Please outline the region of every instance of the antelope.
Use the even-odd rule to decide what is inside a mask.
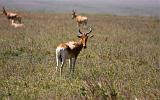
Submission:
[[[66,59],[70,59],[69,60],[70,73],[73,73],[75,69],[75,65],[77,58],[79,54],[83,47],[85,49],[87,47],[86,44],[89,36],[89,38],[91,38],[95,35],[90,35],[88,34],[92,32],[92,31],[91,27],[89,32],[82,33],[80,29],[79,30],[78,38],[79,38],[81,39],[77,42],[73,41],[68,41],[70,42],[63,43],[57,46],[56,51],[56,63],[57,61],[56,72],[57,72],[59,64],[59,62],[61,63],[60,68],[60,76],[61,78],[62,74],[63,67],[66,61]]]
[[[5,9],[5,7],[3,7],[3,11],[2,14],[3,14],[8,18],[6,19],[13,21],[11,20],[15,21],[19,21],[17,22],[21,23],[21,16],[15,13],[9,12],[8,13]]]
[[[75,11],[76,10],[72,10],[72,19],[75,19],[77,23],[77,24],[79,28],[81,24],[85,25],[86,27],[88,19],[86,16],[77,15]]]
[[[14,28],[24,27],[24,24],[20,23],[15,23],[15,21],[13,20],[11,20],[11,26],[16,27]]]

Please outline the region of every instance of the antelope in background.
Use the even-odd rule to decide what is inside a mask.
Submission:
[[[57,64],[56,71],[58,70],[59,62],[61,63],[60,68],[60,77],[62,76],[62,72],[64,64],[66,61],[66,59],[70,59],[69,60],[70,73],[73,73],[75,69],[75,66],[76,60],[78,56],[78,55],[82,49],[83,48],[85,49],[87,46],[86,45],[88,38],[88,37],[90,38],[94,36],[94,35],[89,36],[89,32],[90,34],[92,31],[91,27],[90,30],[90,31],[86,33],[81,32],[79,28],[79,32],[78,37],[79,38],[81,39],[77,42],[73,41],[68,41],[70,42],[63,43],[57,46],[56,51],[56,60]]]
[[[11,20],[11,26],[15,27],[16,28],[24,27],[24,24],[20,23],[15,23],[15,21],[13,20]]]
[[[8,12],[4,9],[6,8],[4,7],[1,9],[3,10],[2,14],[4,14],[7,18],[7,19],[12,21],[13,19],[14,22],[17,21],[20,23],[21,23],[21,16],[16,13]]]
[[[72,19],[75,19],[77,23],[77,24],[79,28],[81,24],[85,25],[86,27],[88,19],[86,16],[77,15],[75,10],[72,10]]]

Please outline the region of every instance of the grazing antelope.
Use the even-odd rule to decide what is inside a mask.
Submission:
[[[11,26],[15,27],[16,28],[24,27],[24,24],[20,23],[15,23],[15,21],[13,20],[11,20]]]
[[[81,24],[85,25],[86,27],[88,19],[86,16],[77,15],[75,11],[76,10],[72,10],[72,19],[75,19],[77,23],[77,24],[79,28]]]
[[[13,21],[11,20],[15,21],[19,21],[17,22],[21,23],[21,16],[15,13],[9,12],[8,13],[5,9],[5,7],[3,7],[3,11],[2,14],[3,14],[8,18],[6,19]]]
[[[66,60],[66,59],[70,59],[69,60],[70,74],[72,71],[73,73],[75,69],[75,65],[76,61],[78,55],[82,49],[83,48],[85,49],[87,46],[86,45],[88,37],[90,37],[90,38],[94,36],[94,35],[89,36],[89,33],[93,32],[92,31],[91,27],[90,30],[90,31],[86,33],[81,32],[79,28],[79,33],[81,34],[77,35],[79,36],[77,37],[81,39],[77,42],[73,41],[68,41],[70,42],[63,43],[58,46],[57,45],[56,52],[56,59],[57,63],[56,72],[57,70],[59,65],[59,61],[61,63],[60,68],[60,76],[62,76],[62,72],[64,64]]]

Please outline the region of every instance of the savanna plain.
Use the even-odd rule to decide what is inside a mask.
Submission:
[[[87,41],[87,48],[82,50],[78,57],[76,64],[75,73],[71,76],[69,72],[68,60],[64,66],[63,75],[60,79],[59,72],[56,72],[56,65],[55,50],[58,44],[73,40],[78,41],[77,35],[78,29],[75,21],[71,19],[71,13],[62,13],[40,12],[20,12],[23,17],[22,21],[25,25],[25,27],[17,28],[12,27],[8,21],[4,16],[0,16],[0,99],[3,100],[159,100],[160,98],[160,20],[156,17],[125,16],[116,16],[104,14],[82,14],[88,16],[88,26],[91,26],[93,30],[91,34],[95,36]],[[81,28],[84,33],[88,29]]]

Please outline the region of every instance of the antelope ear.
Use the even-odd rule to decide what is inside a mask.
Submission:
[[[91,35],[91,36],[88,37],[90,38],[95,37],[93,36],[95,35]]]

